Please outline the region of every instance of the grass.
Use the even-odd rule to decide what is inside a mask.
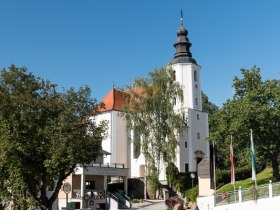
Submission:
[[[252,187],[256,184],[254,183],[256,182],[252,181],[251,177],[247,179],[238,181],[235,184],[236,190],[238,190],[241,185],[242,191],[242,199],[243,201],[250,200],[254,200],[260,198],[265,198],[269,197],[269,190],[268,188],[269,180],[272,180],[273,177],[272,172],[272,168],[267,168],[261,172],[257,175],[257,183],[258,187],[257,189]],[[234,192],[233,193],[234,189],[233,185],[229,183],[220,188],[221,189],[216,190],[215,203],[216,206],[228,204],[238,202],[239,198],[239,193],[237,192],[238,191]],[[276,184],[273,188],[273,194],[278,195],[280,194],[280,184]],[[224,197],[223,199],[223,195],[227,195]]]
[[[269,180],[272,180],[273,176],[272,172],[272,168],[269,167],[267,168],[261,172],[257,174],[257,182],[258,186],[261,185],[265,184],[269,184]],[[252,188],[253,184],[254,186],[254,181],[252,181],[251,177],[249,178],[244,180],[236,181],[235,186],[237,191],[239,189],[239,185],[240,187],[241,185],[242,189],[247,189]],[[228,184],[227,184],[217,190],[216,189],[216,194],[220,194],[219,193],[232,191],[234,190],[234,186],[230,183]]]

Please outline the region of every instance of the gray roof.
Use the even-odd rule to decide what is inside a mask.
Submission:
[[[190,63],[197,64],[194,58],[192,58],[192,55],[190,51],[191,44],[187,36],[188,35],[188,31],[185,29],[183,25],[182,24],[177,32],[177,39],[174,45],[176,51],[174,55],[174,57],[171,62],[172,64],[181,63]]]

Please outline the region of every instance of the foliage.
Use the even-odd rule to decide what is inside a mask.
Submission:
[[[268,184],[269,182],[273,177],[272,172],[272,168],[268,167],[261,172],[257,174],[258,187],[264,184]],[[255,182],[249,176],[249,178],[242,180],[236,181],[236,189],[240,188],[238,187],[240,186],[243,188],[241,189],[246,189],[250,188],[255,185]],[[216,192],[216,194],[218,194],[224,191],[233,191],[233,185],[230,183],[229,183],[219,188]]]
[[[27,71],[25,67],[19,68],[11,64],[8,70],[2,69],[0,73],[0,186],[0,196],[5,201],[12,201],[21,209],[27,209],[27,207],[37,206],[43,209],[50,209],[58,194],[66,177],[74,172],[77,164],[84,165],[89,163],[99,154],[106,127],[106,123],[102,122],[98,125],[95,124],[94,117],[97,113],[96,100],[90,99],[90,88],[80,88],[77,92],[73,89],[59,93],[56,86],[50,82],[37,77]],[[48,189],[53,189],[52,195],[48,198],[46,193]]]
[[[196,202],[196,199],[198,195],[198,186],[195,187],[190,189],[185,192],[185,196],[187,197],[188,202]]]
[[[280,180],[278,157],[280,153],[280,135],[279,131],[280,127],[280,81],[276,79],[262,81],[260,73],[260,68],[254,67],[249,70],[241,69],[242,78],[235,77],[234,80],[233,85],[235,92],[233,99],[227,101],[219,111],[213,115],[210,133],[210,139],[216,143],[218,160],[217,161],[218,167],[229,168],[229,160],[224,155],[228,156],[229,152],[228,145],[229,145],[231,136],[233,137],[233,142],[235,153],[235,164],[240,166],[250,164],[250,155],[249,151],[250,141],[250,129],[252,129],[255,149],[255,155],[258,165],[264,166],[268,161],[271,163],[273,170],[273,176],[275,180]]]
[[[153,165],[149,167],[148,168],[148,174],[147,178],[148,182],[148,192],[149,196],[151,199],[155,199],[156,197],[156,193],[159,188],[160,184],[159,179],[158,181],[157,168]]]
[[[131,202],[134,203],[144,203],[144,200],[142,199],[132,199]]]
[[[185,126],[183,115],[179,110],[175,110],[174,107],[177,100],[183,100],[183,92],[181,86],[173,80],[173,71],[170,66],[167,68],[161,68],[149,73],[148,77],[136,79],[131,87],[127,87],[126,91],[128,95],[128,105],[124,107],[123,115],[126,117],[129,128],[133,128],[139,134],[139,138],[141,141],[141,150],[146,158],[148,170],[147,171],[152,173],[147,175],[151,178],[151,175],[158,177],[159,171],[154,173],[153,168],[159,169],[160,160],[167,162],[172,162],[175,158],[178,141],[177,135],[182,127]]]
[[[217,169],[216,172],[216,180],[217,188],[218,188],[230,182],[231,179],[230,174],[230,170],[226,169],[222,170],[221,169]],[[251,177],[252,170],[251,172],[251,166],[248,165],[240,168],[235,168],[235,179],[237,180],[241,180],[246,179],[250,177]]]
[[[175,164],[171,162],[170,162],[167,167],[166,170],[166,175],[169,186],[171,186],[171,187],[176,185],[177,181],[177,179],[179,176],[179,171]]]
[[[202,94],[202,108],[203,112],[207,112],[209,115],[210,116],[217,112],[218,112],[219,108],[219,107],[214,104],[215,103],[210,102],[208,97],[203,91]]]
[[[167,168],[166,173],[166,174],[168,181],[169,186],[173,187],[174,186],[175,186],[176,190],[182,193],[191,188],[192,188],[192,182],[194,181],[195,186],[197,183],[197,178],[196,178],[193,180],[191,180],[191,173],[180,173],[174,163],[170,163]]]

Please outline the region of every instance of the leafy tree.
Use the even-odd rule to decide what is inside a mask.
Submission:
[[[210,116],[217,112],[219,109],[219,107],[214,104],[215,103],[210,102],[208,97],[203,91],[202,93],[202,109],[203,111],[208,113],[209,115]]]
[[[50,210],[66,177],[75,171],[77,164],[84,165],[93,160],[98,154],[101,148],[101,142],[104,138],[104,132],[107,125],[103,122],[97,126],[93,119],[96,113],[96,100],[90,99],[90,88],[80,88],[77,92],[73,89],[59,93],[56,86],[50,82],[35,76],[27,71],[26,67],[19,68],[11,64],[8,70],[2,69],[0,73],[0,183],[0,195],[3,201],[12,201],[20,209],[37,206],[42,209]],[[49,198],[47,194],[47,190],[52,190],[52,194]]]
[[[134,81],[133,85],[127,88],[127,92],[129,96],[129,101],[128,105],[124,107],[124,114],[127,120],[129,126],[136,130],[140,137],[141,141],[141,149],[146,159],[148,168],[147,172],[152,172],[148,175],[153,181],[153,183],[157,183],[154,179],[158,179],[159,171],[158,172],[159,166],[161,160],[170,163],[174,160],[178,143],[178,133],[183,126],[185,121],[183,115],[180,110],[176,110],[174,109],[176,101],[183,100],[183,93],[180,85],[173,80],[173,71],[170,67],[166,68],[161,68],[149,73],[148,77],[140,78]],[[154,169],[158,169],[156,173],[154,173]]]
[[[233,87],[236,91],[232,100],[228,100],[218,112],[214,114],[213,119],[212,130],[210,130],[210,139],[217,141],[217,148],[221,154],[226,154],[231,136],[233,136],[235,152],[235,157],[237,164],[242,165],[248,164],[250,160],[249,148],[250,142],[250,129],[252,129],[256,156],[259,167],[261,167],[269,160],[273,168],[273,173],[274,179],[278,181],[280,180],[279,171],[279,164],[278,159],[280,152],[280,120],[280,81],[276,79],[268,80],[263,81],[260,74],[260,69],[254,66],[251,70],[241,69],[241,71],[243,78],[234,77]],[[218,162],[223,162],[224,156],[220,156]],[[227,163],[223,163],[223,166],[228,166],[229,162]]]

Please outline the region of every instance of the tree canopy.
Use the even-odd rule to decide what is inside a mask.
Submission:
[[[35,76],[24,67],[17,67],[12,65],[7,69],[2,69],[0,73],[0,189],[0,196],[3,201],[13,201],[14,205],[19,209],[27,209],[27,207],[37,206],[43,209],[51,209],[52,205],[56,198],[65,178],[75,171],[77,164],[83,165],[88,163],[97,157],[101,148],[101,143],[104,138],[106,123],[102,122],[97,126],[92,118],[97,114],[97,101],[90,98],[90,91],[89,87],[81,88],[77,91],[72,88],[66,91],[60,92],[57,91],[57,86],[48,81]],[[46,190],[52,190],[52,195],[48,198]]]
[[[219,109],[219,107],[210,101],[209,100],[208,96],[203,92],[202,93],[202,110],[203,112],[207,112],[209,115],[210,116],[217,112]]]
[[[186,121],[181,110],[176,110],[174,109],[176,101],[183,100],[183,94],[181,86],[173,80],[173,71],[170,66],[167,68],[161,68],[149,73],[148,77],[141,78],[134,80],[133,85],[128,87],[126,91],[128,92],[129,98],[128,106],[125,107],[124,111],[129,127],[137,131],[139,138],[134,140],[140,142],[141,149],[146,159],[148,167],[148,172],[152,180],[158,179],[159,171],[154,171],[159,169],[158,165],[162,159],[163,161],[170,162],[174,160],[178,143],[178,139],[177,135],[182,127],[185,126]]]
[[[223,157],[230,152],[228,148],[231,135],[236,153],[234,152],[236,164],[240,166],[249,164],[250,158],[249,147],[250,149],[250,129],[253,129],[253,137],[255,148],[255,155],[257,159],[257,164],[260,168],[264,164],[269,161],[273,168],[273,175],[275,180],[279,181],[280,179],[278,166],[279,166],[278,158],[280,153],[280,81],[276,79],[266,80],[262,80],[260,73],[260,69],[254,66],[251,70],[241,69],[242,78],[235,77],[233,83],[235,93],[234,94],[233,99],[226,101],[219,111],[212,116],[211,122],[210,139],[216,142],[218,153],[217,152],[218,158],[217,162],[220,167],[229,167],[229,160]]]

